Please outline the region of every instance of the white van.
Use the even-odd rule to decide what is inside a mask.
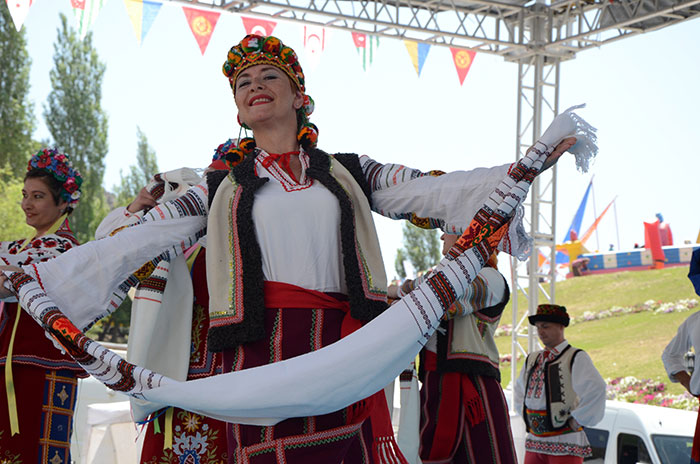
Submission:
[[[690,462],[692,443],[698,413],[677,409],[614,401],[607,401],[605,416],[598,425],[584,429],[593,449],[593,456],[583,461],[592,464],[674,464]]]

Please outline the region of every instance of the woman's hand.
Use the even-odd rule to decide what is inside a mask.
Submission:
[[[15,294],[10,290],[5,287],[5,282],[8,280],[3,271],[7,271],[18,272],[23,273],[24,271],[20,267],[3,265],[0,268],[0,299],[7,298]]]
[[[540,172],[542,172],[554,165],[563,154],[573,146],[575,145],[577,141],[576,137],[568,137],[563,140],[558,144],[553,152],[546,159]]]
[[[148,210],[155,206],[157,203],[155,199],[148,191],[144,186],[139,192],[136,198],[127,206],[127,210],[131,213],[135,213],[142,210]]]

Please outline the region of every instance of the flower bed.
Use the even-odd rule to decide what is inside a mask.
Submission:
[[[607,400],[613,400],[631,402],[694,411],[698,411],[698,400],[687,392],[680,395],[671,395],[666,392],[666,385],[662,382],[656,382],[650,379],[640,379],[631,376],[627,377],[620,377],[613,379],[606,379],[607,389]]]

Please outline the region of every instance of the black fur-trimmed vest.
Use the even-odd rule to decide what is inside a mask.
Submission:
[[[240,322],[210,327],[208,337],[209,346],[212,351],[220,351],[232,349],[243,343],[253,342],[264,337],[264,307],[262,256],[256,235],[252,212],[256,191],[269,180],[255,175],[255,156],[250,156],[230,171],[214,171],[207,176],[210,208],[218,187],[229,174],[240,192],[235,211],[240,253],[243,271],[240,277],[242,289],[244,313]],[[387,308],[386,298],[378,298],[376,294],[368,295],[367,286],[363,279],[364,272],[358,259],[359,254],[357,246],[353,201],[346,190],[331,172],[331,156],[318,149],[307,150],[310,162],[305,174],[323,185],[337,198],[341,213],[340,236],[345,277],[352,317],[362,321],[370,321]],[[338,154],[333,156],[352,176],[353,180],[359,187],[371,206],[371,190],[363,174],[357,154]]]
[[[532,419],[528,419],[527,409],[524,402],[522,411],[527,431],[539,435],[549,432],[565,431],[568,427],[567,423],[571,415],[571,411],[578,405],[578,397],[573,389],[572,378],[572,367],[576,356],[581,350],[568,345],[557,357],[545,363],[544,370],[544,382],[546,406],[546,420],[540,421],[536,424],[532,423]],[[526,380],[525,391],[527,392],[535,370],[540,351],[529,355],[526,360]]]

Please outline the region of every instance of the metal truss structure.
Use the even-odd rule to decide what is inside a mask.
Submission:
[[[506,60],[516,63],[519,69],[518,90],[516,161],[541,135],[544,119],[548,122],[558,113],[559,67],[562,61],[573,59],[578,52],[639,34],[674,25],[700,16],[700,0],[357,0],[172,0],[181,3],[310,24],[390,38],[465,49],[502,56]],[[520,266],[512,259],[511,287],[513,291],[512,378],[517,377],[516,364],[517,354],[529,352],[536,348],[537,339],[533,331],[523,334],[527,326],[526,317],[534,313],[541,297],[550,302],[554,302],[555,265],[544,272],[538,267],[541,254],[555,263],[556,187],[556,166],[537,178],[532,186],[525,216],[535,243],[527,266]],[[527,311],[521,312],[517,299],[520,292],[526,295]],[[521,342],[521,338],[527,338],[526,347]]]

